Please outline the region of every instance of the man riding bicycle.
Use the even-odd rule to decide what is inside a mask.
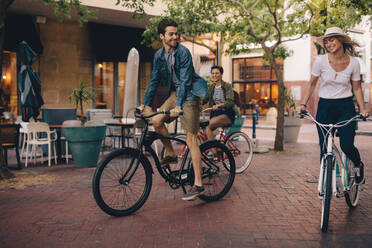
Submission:
[[[178,24],[171,19],[165,18],[158,24],[158,32],[164,46],[155,53],[151,78],[141,106],[137,107],[143,112],[150,112],[152,101],[160,82],[164,80],[168,83],[168,97],[160,108],[162,110],[170,110],[170,115],[162,114],[156,116],[151,119],[156,132],[164,136],[170,136],[164,122],[170,123],[182,112],[181,121],[182,125],[186,132],[186,142],[190,150],[195,178],[194,185],[188,193],[184,195],[183,200],[192,200],[204,193],[204,189],[201,176],[201,155],[197,140],[197,133],[199,128],[200,112],[200,98],[208,94],[207,82],[195,73],[190,52],[187,48],[179,44]],[[162,142],[167,152],[161,162],[162,166],[166,166],[173,163],[177,163],[178,159],[169,140],[164,139]]]

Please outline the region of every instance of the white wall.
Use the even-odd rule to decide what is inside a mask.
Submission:
[[[305,36],[307,37],[301,39],[284,43],[287,48],[292,51],[292,55],[284,60],[284,81],[309,81],[311,74],[311,41],[310,36]]]
[[[133,12],[133,10],[126,8],[122,7],[120,4],[116,6],[116,1],[114,0],[81,0],[83,4],[88,6],[106,9],[109,9],[122,11]],[[144,5],[144,9],[147,14],[152,15],[159,15],[166,9],[166,5],[160,0],[156,0],[153,7],[146,5]]]

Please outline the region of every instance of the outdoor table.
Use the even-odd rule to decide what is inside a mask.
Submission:
[[[127,139],[127,143],[129,147],[129,139],[131,138],[129,134],[130,133],[130,129],[134,127],[135,121],[134,119],[129,119],[131,118],[125,119],[127,118],[123,118],[118,122],[112,122],[104,123],[108,126],[119,127],[121,127],[121,138],[122,148],[125,147],[125,139]],[[128,132],[125,132],[126,131]]]

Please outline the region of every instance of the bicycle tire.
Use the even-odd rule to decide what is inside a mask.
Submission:
[[[178,161],[177,165],[179,165],[181,162],[183,158],[185,151],[186,148],[187,150],[187,146],[181,143],[174,140],[170,140],[173,148],[178,157]],[[156,164],[156,167],[158,171],[161,176],[165,181],[169,181],[169,178],[172,171],[172,167],[180,167],[178,166],[172,165],[168,165],[164,167],[163,168],[160,164]],[[179,134],[173,137],[177,138],[186,142],[186,135],[184,134]],[[160,159],[163,159],[165,155],[165,147],[163,147],[160,154]]]
[[[235,161],[233,156],[229,150],[225,145],[220,142],[216,140],[211,140],[213,141],[208,141],[200,145],[200,147],[202,158],[201,162],[202,164],[202,175],[203,185],[205,189],[204,194],[199,196],[199,198],[207,202],[216,201],[224,197],[228,193],[232,186],[235,178]],[[217,157],[213,158],[208,157],[209,152],[212,152],[213,150],[217,151]]]
[[[347,170],[348,184],[350,188],[349,190],[345,192],[345,200],[348,206],[352,209],[356,208],[359,200],[359,186],[355,181],[355,177],[353,171],[354,165],[352,161],[348,158],[346,158],[345,165],[346,168],[348,168]]]
[[[140,156],[138,168],[129,182],[121,180],[124,174],[128,172],[129,166],[128,162],[133,161],[135,166],[140,152],[138,149],[130,148],[125,148],[123,149],[115,150],[104,157],[99,163],[95,171],[92,183],[92,187],[94,198],[98,206],[106,213],[112,216],[117,216],[117,217],[130,215],[142,207],[146,201],[150,193],[152,185],[152,171],[150,163],[145,156]],[[135,199],[130,203],[126,204],[126,203],[132,199]],[[127,194],[132,194],[132,196],[128,198]],[[130,168],[133,170],[134,166]]]
[[[326,161],[326,177],[324,181],[325,193],[322,200],[322,204],[321,223],[321,228],[322,232],[326,232],[328,228],[329,215],[332,192],[332,175],[333,165],[334,159],[333,161],[333,156],[327,156]]]
[[[236,170],[236,174],[240,174],[244,172],[249,166],[251,163],[253,156],[253,143],[249,136],[241,131],[238,131],[233,133],[228,136],[224,143],[227,146],[234,157],[235,161]]]

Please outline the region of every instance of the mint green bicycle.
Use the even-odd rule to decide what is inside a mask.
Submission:
[[[352,161],[342,152],[340,152],[334,142],[334,137],[336,134],[336,129],[347,125],[353,121],[362,120],[360,119],[366,120],[363,116],[359,115],[347,120],[334,124],[323,124],[316,121],[313,116],[306,111],[301,111],[301,118],[307,118],[313,121],[322,131],[324,138],[324,142],[323,146],[327,148],[323,158],[321,159],[320,170],[318,185],[318,196],[322,201],[321,228],[322,232],[326,232],[328,228],[329,215],[331,199],[332,195],[340,198],[344,196],[347,204],[351,209],[356,207],[359,200],[360,186],[355,182],[354,165]]]

